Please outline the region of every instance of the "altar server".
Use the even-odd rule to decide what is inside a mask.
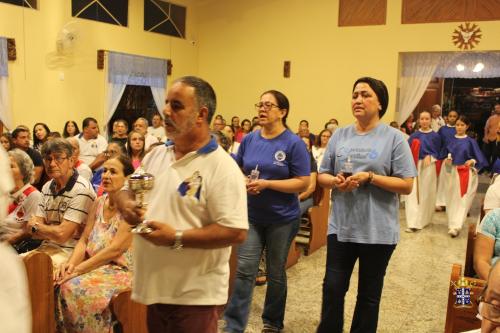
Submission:
[[[453,139],[456,133],[456,122],[459,116],[457,112],[452,110],[448,113],[447,120],[447,124],[439,129],[438,133],[440,136],[442,141],[443,147],[446,147],[449,141]],[[436,202],[436,210],[441,211],[445,204],[447,191],[449,188],[449,175],[451,174],[446,172],[446,168],[440,168],[440,172],[438,178],[438,184]]]
[[[408,141],[410,145],[416,166],[418,171],[418,175],[414,180],[414,185],[412,191],[406,200],[405,209],[407,225],[406,232],[414,232],[423,228],[430,223],[433,215],[436,199],[437,176],[439,173],[440,164],[435,163],[440,160],[440,154],[442,150],[442,144],[441,137],[431,129],[431,114],[427,111],[422,111],[419,116],[420,128],[410,136]]]
[[[446,196],[446,202],[449,231],[450,237],[457,237],[466,218],[476,192],[478,184],[478,178],[477,171],[488,166],[487,161],[480,149],[476,141],[465,134],[471,122],[463,115],[458,118],[456,125],[456,134],[453,139],[449,142],[444,150],[444,154],[448,156],[445,162],[445,167],[451,172],[449,191]]]

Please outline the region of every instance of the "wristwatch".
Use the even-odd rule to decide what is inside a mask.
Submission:
[[[35,222],[33,226],[31,227],[31,231],[34,235],[39,229],[38,227],[39,223],[37,222]]]
[[[175,235],[174,242],[172,246],[171,247],[172,250],[180,250],[184,247],[183,246],[182,240],[183,232],[182,230],[176,230]]]

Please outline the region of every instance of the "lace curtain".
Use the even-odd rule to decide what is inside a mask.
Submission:
[[[167,61],[162,59],[138,56],[114,52],[108,52],[108,80],[106,108],[107,113],[106,118],[106,125],[112,117],[125,90],[126,85],[133,85],[148,86],[151,88],[154,100],[159,111],[163,110],[167,75]]]

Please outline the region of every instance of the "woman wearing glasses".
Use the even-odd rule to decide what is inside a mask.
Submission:
[[[243,138],[236,159],[245,175],[250,175],[247,185],[248,200],[249,228],[247,239],[239,248],[238,257],[238,267],[233,292],[225,311],[226,332],[244,332],[247,325],[255,280],[262,251],[266,247],[267,276],[268,282],[266,297],[262,316],[264,325],[262,332],[279,332],[283,327],[287,288],[285,266],[290,245],[298,230],[299,224],[299,208],[298,193],[306,190],[309,184],[310,164],[309,154],[303,142],[287,128],[286,121],[289,111],[288,98],[279,91],[271,90],[262,94],[260,102],[256,106],[262,129],[251,133]]]
[[[384,82],[366,77],[357,80],[354,84],[352,93],[351,106],[356,123],[350,126],[337,129],[329,141],[319,172],[318,181],[321,186],[332,190],[333,207],[329,219],[326,272],[323,287],[323,296],[321,320],[317,332],[324,333],[343,332],[344,300],[355,263],[359,258],[359,275],[357,300],[350,332],[376,333],[379,307],[386,267],[399,239],[399,202],[397,194],[408,194],[412,191],[413,178],[416,172],[409,146],[400,131],[382,123],[380,119],[386,111],[388,103],[388,93]],[[350,177],[342,172],[351,172]]]

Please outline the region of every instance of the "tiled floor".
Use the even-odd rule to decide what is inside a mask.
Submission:
[[[435,332],[444,332],[448,287],[452,263],[464,263],[466,240],[466,225],[459,237],[452,239],[447,233],[446,213],[442,212],[434,214],[433,223],[423,230],[413,234],[404,233],[405,225],[404,209],[400,211],[401,223],[401,239],[391,259],[386,276],[380,312],[378,332],[416,332],[420,333]],[[325,266],[326,249],[322,249],[308,257],[302,256],[298,264],[288,270],[288,297],[284,333],[314,332],[318,324],[320,314],[322,282]],[[265,294],[265,286],[255,288],[251,313],[247,332],[260,332],[262,325],[260,318]],[[357,269],[356,267],[351,280],[350,290],[346,298],[345,315],[345,331],[349,332],[355,302],[357,285]],[[479,202],[484,196],[488,180],[483,177],[480,189],[481,193],[477,195],[466,223],[476,223],[479,212]]]

